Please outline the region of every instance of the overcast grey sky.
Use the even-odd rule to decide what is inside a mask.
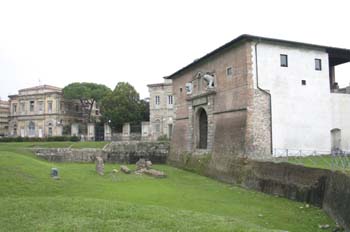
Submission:
[[[0,0],[0,97],[6,100],[8,95],[16,93],[18,89],[39,85],[39,78],[41,83],[63,87],[72,82],[93,82],[105,84],[113,89],[118,81],[129,81],[144,98],[148,96],[147,84],[162,82],[162,77],[171,74],[189,63],[242,34],[250,34],[344,48],[350,48],[349,9],[347,2],[338,0],[328,1],[317,0],[291,1],[274,1],[270,0],[258,1],[228,1],[222,0],[204,1],[177,0],[172,1],[150,0],[107,1],[69,0],[52,1],[48,0],[39,1]],[[350,82],[350,64],[337,68],[337,75],[342,86]]]

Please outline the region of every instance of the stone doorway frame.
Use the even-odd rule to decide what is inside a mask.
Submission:
[[[209,119],[207,110],[203,107],[198,107],[195,112],[194,123],[195,127],[194,128],[195,145],[195,149],[205,150],[208,149],[209,127]],[[205,144],[206,145],[205,147],[201,147],[201,131],[200,124],[201,116],[203,112],[205,113],[206,117],[206,123],[207,121],[206,128],[206,140],[207,140]]]

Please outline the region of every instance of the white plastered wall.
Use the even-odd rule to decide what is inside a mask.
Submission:
[[[272,125],[273,147],[275,155],[283,155],[283,150],[303,150],[304,152],[316,150],[317,151],[330,151],[331,142],[330,131],[332,129],[331,96],[329,85],[328,55],[325,51],[282,45],[270,44],[261,42],[257,46],[258,68],[258,79],[259,87],[270,92],[271,96],[272,112]],[[280,54],[284,54],[288,55],[288,67],[280,67]],[[253,67],[255,83],[255,87],[257,87],[255,68],[255,47],[253,43],[252,47],[253,55]],[[322,71],[315,70],[315,59],[322,59]],[[302,80],[306,80],[306,85],[301,84]]]
[[[332,114],[332,129],[336,128],[341,130],[341,149],[343,150],[350,151],[350,94],[333,93],[331,94]]]

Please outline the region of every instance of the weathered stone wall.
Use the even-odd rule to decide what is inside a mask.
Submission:
[[[89,148],[82,149],[60,148],[37,148],[33,149],[36,155],[41,158],[45,159],[51,162],[78,162],[85,163],[94,162],[97,156],[98,157],[102,157],[105,161],[106,157],[106,156],[105,152],[101,149],[87,149]]]
[[[333,172],[327,179],[324,199],[323,204],[323,209],[330,215],[337,220],[337,222],[344,226],[350,232],[350,176],[340,172]]]
[[[142,137],[141,133],[130,133],[129,140],[134,141],[139,141],[143,138]]]
[[[78,162],[85,163],[94,162],[97,157],[102,157],[105,162],[118,163],[135,163],[141,158],[145,158],[152,161],[152,163],[165,163],[168,155],[169,148],[169,144],[165,142],[140,142],[135,141],[131,142],[113,142],[105,147],[104,149],[89,149],[53,148],[38,148],[33,150],[37,156],[52,162]]]
[[[287,163],[277,163],[235,158],[231,155],[213,156],[210,153],[206,154],[176,153],[176,160],[169,160],[169,163],[175,166],[200,173],[227,183],[236,184],[246,188],[298,201],[306,202],[321,207],[336,221],[350,232],[350,176],[339,172],[334,172],[329,170],[304,167],[304,166]]]
[[[165,163],[168,156],[169,148],[169,142],[148,142],[130,141],[128,142],[113,142],[108,145],[104,150],[107,154],[106,162],[119,163],[136,163],[140,158],[144,158],[152,161],[152,163]]]
[[[246,153],[250,158],[261,159],[268,157],[271,157],[272,151],[272,130],[271,124],[272,120],[271,113],[271,107],[270,100],[271,102],[271,97],[268,93],[258,89],[254,89],[252,92],[252,97],[247,111],[246,142]]]
[[[271,138],[271,116],[270,97],[269,93],[257,88],[254,73],[253,51],[251,42],[246,41],[222,51],[220,54],[207,58],[205,62],[199,63],[173,77],[173,91],[176,99],[176,103],[175,107],[176,117],[172,142],[173,151],[170,155],[170,159],[176,159],[177,153],[186,152],[197,153],[199,132],[198,128],[199,118],[197,113],[202,107],[208,115],[208,139],[206,152],[210,152],[214,156],[238,156],[245,157],[250,156],[251,158],[271,156],[272,147]],[[203,87],[207,84],[195,76],[199,72],[211,72],[215,73],[215,87],[212,89],[207,89]],[[185,88],[186,83],[192,83],[193,87],[192,93],[187,94]],[[226,71],[229,66],[233,71],[232,75],[228,75]]]
[[[245,154],[245,139],[246,127],[247,111],[244,109],[235,111],[215,114],[216,128],[214,135],[214,140],[213,153],[212,151],[213,156],[217,156],[220,157],[229,155],[235,157]]]
[[[248,75],[251,71],[251,48],[250,43],[241,43],[224,51],[219,55],[208,58],[205,62],[199,63],[173,78],[173,91],[176,101],[175,108],[176,116],[172,141],[172,145],[178,152],[197,152],[199,139],[198,124],[199,118],[197,113],[200,108],[204,109],[208,116],[208,131],[207,152],[224,153],[230,152],[236,154],[244,154],[246,146],[244,137],[247,117],[246,113],[248,104],[249,94],[248,88],[252,88],[248,84]],[[206,82],[196,77],[197,72],[211,72],[215,73],[215,89],[205,89]],[[185,87],[186,83],[192,83],[193,89],[192,94],[187,94]],[[230,67],[233,71],[232,75],[227,75],[226,69]]]

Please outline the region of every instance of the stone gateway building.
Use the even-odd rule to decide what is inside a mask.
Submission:
[[[248,35],[243,35],[235,39],[165,78],[173,80],[173,93],[176,100],[175,107],[175,115],[171,159],[176,159],[176,155],[187,153],[211,153],[222,156],[241,156],[255,158],[261,158],[272,155],[288,155],[288,151],[295,149],[307,152],[322,151],[330,153],[333,149],[350,150],[350,92],[350,88],[339,89],[335,77],[335,66],[345,63],[350,61],[350,50]]]
[[[33,137],[60,136],[62,135],[64,126],[70,127],[71,123],[76,122],[81,122],[83,118],[81,108],[79,102],[69,101],[64,101],[62,94],[62,89],[57,87],[46,85],[38,86],[19,90],[18,94],[9,96],[10,112],[9,132],[10,136]]]

